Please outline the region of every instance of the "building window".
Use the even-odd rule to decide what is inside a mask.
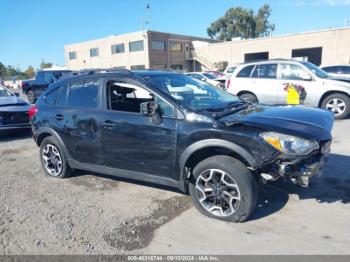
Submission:
[[[152,65],[152,69],[166,69],[166,65],[164,64],[154,64],[156,65]]]
[[[130,52],[143,51],[144,49],[144,44],[143,40],[141,40],[139,41],[130,42],[129,45],[129,50]]]
[[[175,65],[171,65],[171,69],[176,70],[182,70],[183,69],[183,65],[179,64],[173,64]]]
[[[152,50],[161,51],[165,51],[166,49],[166,43],[163,41],[156,40],[152,40],[151,47],[152,45]]]
[[[90,51],[90,57],[98,57],[99,55],[99,48],[91,48]]]
[[[131,70],[141,70],[145,69],[145,65],[133,65],[132,67],[131,65]]]
[[[171,42],[170,41],[169,46],[170,51],[175,52],[182,52],[182,43],[180,42]]]
[[[115,44],[117,45],[113,45],[112,44],[111,49],[112,54],[120,53],[124,53],[125,52],[125,48],[124,44]]]
[[[73,52],[69,52],[69,60],[75,60],[77,57],[77,52],[75,51],[71,51]]]

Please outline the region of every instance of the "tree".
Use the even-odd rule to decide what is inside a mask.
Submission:
[[[28,78],[33,78],[35,75],[35,71],[34,67],[30,65],[24,72],[24,73],[27,77]]]
[[[273,30],[275,29],[275,25],[269,22],[269,18],[271,14],[271,9],[269,5],[265,4],[258,11],[256,15],[252,9],[247,9],[240,7],[231,8],[227,10],[224,16],[214,21],[211,25],[207,30],[209,37],[218,39],[219,40],[223,40],[230,41],[234,37],[251,38],[255,38],[270,35]]]
[[[42,69],[47,68],[51,68],[52,67],[52,63],[48,62],[42,61],[40,65],[41,70]]]

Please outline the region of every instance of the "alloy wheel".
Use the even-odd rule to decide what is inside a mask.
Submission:
[[[338,98],[332,98],[332,99],[328,101],[326,105],[326,109],[333,112],[336,116],[340,115],[344,113],[346,109],[346,105],[344,101],[342,99]]]
[[[61,156],[59,151],[56,146],[51,144],[47,144],[43,149],[42,153],[42,157],[45,169],[50,175],[56,177],[60,175],[62,171],[63,167],[62,157]]]
[[[232,177],[225,172],[221,170],[217,169],[208,169],[200,174],[197,179],[196,184],[196,189],[197,197],[200,203],[206,211],[216,216],[223,217],[231,215],[236,212],[240,204],[241,196],[240,191],[237,184]]]

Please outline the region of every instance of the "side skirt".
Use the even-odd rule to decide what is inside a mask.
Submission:
[[[82,163],[71,159],[67,159],[69,165],[74,169],[79,169],[96,173],[105,174],[116,177],[124,178],[139,181],[157,184],[160,185],[176,188],[185,193],[184,185],[179,181],[172,179],[168,178],[140,172],[108,167],[104,166]]]

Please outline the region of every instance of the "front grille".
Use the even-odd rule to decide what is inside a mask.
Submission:
[[[0,112],[0,124],[6,125],[10,124],[14,124],[29,123],[29,117],[27,112]]]

